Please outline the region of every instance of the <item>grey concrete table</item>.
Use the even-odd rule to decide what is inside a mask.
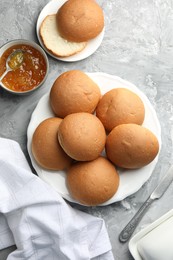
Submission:
[[[67,70],[76,69],[80,69],[87,72],[96,72],[100,71],[119,76],[133,83],[146,94],[156,110],[162,129],[162,147],[158,163],[150,179],[143,185],[139,191],[122,201],[108,206],[102,207],[79,208],[96,216],[102,217],[106,223],[112,245],[114,257],[118,260],[125,260],[132,259],[128,249],[128,243],[123,244],[119,243],[118,238],[119,233],[135,213],[157,184],[167,168],[173,161],[172,147],[173,131],[173,18],[173,0],[140,0],[136,1],[126,0],[101,0],[97,2],[103,7],[105,15],[105,34],[104,39],[99,49],[91,56],[84,60],[72,63],[61,62],[49,57],[50,65],[50,72],[47,80],[43,87],[30,96],[23,97],[11,95],[0,88],[0,137],[10,138],[19,142],[29,162],[29,158],[26,147],[27,138],[26,133],[30,117],[38,101],[48,90],[53,82],[59,74]],[[37,42],[37,38],[35,32],[35,27],[38,15],[48,0],[1,0],[0,7],[0,46],[12,39],[22,38],[32,40]],[[152,204],[135,231],[135,233],[168,211],[173,207],[173,184],[168,190],[162,198]],[[13,248],[0,251],[0,259],[4,260]]]

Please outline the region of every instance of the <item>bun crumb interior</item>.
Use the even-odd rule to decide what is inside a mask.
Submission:
[[[61,36],[58,29],[56,18],[56,14],[52,14],[47,16],[46,17],[43,21],[40,27],[40,32],[39,30],[40,36],[45,47],[49,52],[58,57],[67,57],[75,54],[81,51],[86,47],[87,43],[85,42],[76,42],[68,41],[62,37]]]

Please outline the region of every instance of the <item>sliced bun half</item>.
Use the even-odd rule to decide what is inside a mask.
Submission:
[[[56,14],[52,14],[47,16],[46,17],[43,21],[40,27],[40,36],[44,45],[46,49],[52,53],[54,55],[58,57],[67,57],[75,54],[81,51],[85,48],[87,43],[85,42],[80,42],[80,43],[68,41],[60,36],[58,29],[56,18]]]

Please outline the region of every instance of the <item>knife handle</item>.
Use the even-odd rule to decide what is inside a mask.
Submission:
[[[124,243],[125,242],[130,238],[134,231],[137,225],[143,216],[145,212],[148,207],[153,201],[154,200],[149,197],[139,209],[132,219],[130,221],[121,232],[119,236],[119,240]]]

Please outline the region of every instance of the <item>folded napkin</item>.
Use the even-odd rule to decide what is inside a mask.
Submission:
[[[81,211],[74,209],[56,192],[47,184],[38,177],[32,173],[18,143],[8,139],[0,138],[0,249],[16,244],[17,249],[8,255],[8,260],[17,259],[28,260],[87,260],[91,259],[98,260],[113,260],[114,258],[111,249],[111,244],[106,229],[104,221]]]

